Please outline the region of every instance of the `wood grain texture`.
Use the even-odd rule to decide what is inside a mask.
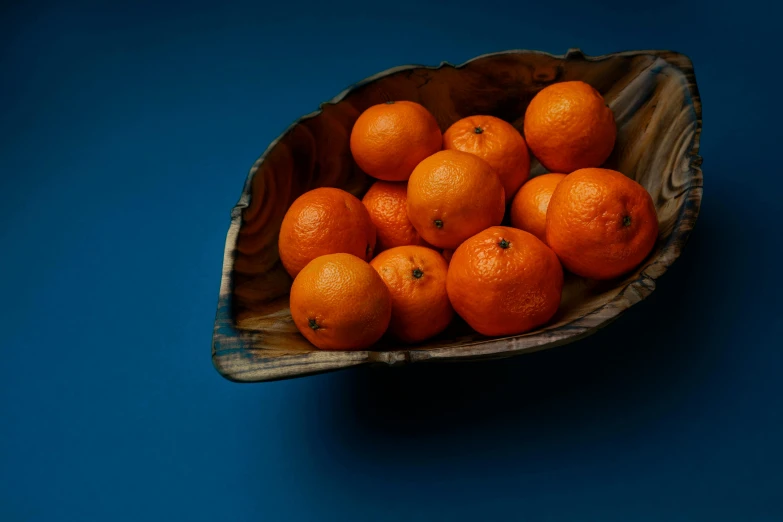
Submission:
[[[407,66],[394,68],[364,80],[325,103],[317,111],[298,120],[267,148],[251,169],[239,201],[233,210],[225,245],[223,268],[212,346],[213,365],[224,377],[237,382],[269,381],[324,372],[364,364],[399,364],[426,361],[451,361],[507,357],[576,341],[602,328],[654,290],[656,282],[681,253],[698,216],[703,187],[698,151],[701,128],[701,105],[692,64],[686,56],[671,51],[637,51],[590,57],[575,48],[562,57],[534,51],[510,51],[481,56],[457,67],[444,63],[437,67]],[[421,103],[433,113],[443,131],[460,118],[475,114],[490,114],[510,122],[522,133],[523,114],[532,96],[550,83],[578,79],[590,83],[604,95],[618,122],[618,141],[605,166],[619,170],[644,185],[657,205],[660,232],[656,248],[635,271],[613,281],[591,281],[567,274],[560,310],[547,326],[522,335],[493,338],[478,335],[458,318],[445,332],[424,343],[405,347],[386,337],[370,350],[350,352],[320,352],[299,335],[288,310],[288,292],[292,281],[278,260],[277,237],[283,216],[291,202],[305,191],[322,186],[341,187],[360,198],[372,182],[356,165],[349,150],[350,131],[359,114],[371,105],[390,100],[409,100]],[[533,158],[532,176],[546,172]]]

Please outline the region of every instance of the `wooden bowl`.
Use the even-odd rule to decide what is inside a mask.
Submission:
[[[225,246],[221,285],[212,346],[212,361],[217,370],[229,380],[246,382],[278,380],[361,365],[500,358],[569,343],[595,332],[654,291],[655,283],[680,254],[697,219],[703,188],[698,151],[701,126],[701,106],[691,61],[684,55],[666,51],[637,51],[590,57],[573,48],[563,57],[535,51],[509,51],[480,56],[456,67],[445,62],[436,67],[414,66],[397,67],[368,78],[321,105],[320,110],[299,119],[268,147],[250,170],[240,200],[233,209]],[[660,231],[656,248],[636,270],[617,280],[597,282],[567,274],[560,310],[547,326],[521,335],[493,338],[476,334],[459,318],[442,334],[418,345],[404,346],[386,337],[368,351],[319,351],[298,332],[289,313],[288,294],[292,281],[279,262],[277,243],[279,228],[288,206],[303,192],[322,186],[341,187],[360,198],[373,181],[357,167],[348,148],[352,124],[366,107],[389,100],[411,100],[421,103],[433,113],[443,131],[461,117],[477,114],[494,115],[512,123],[521,133],[525,109],[533,96],[550,83],[568,80],[584,80],[601,92],[613,110],[618,124],[618,136],[614,152],[605,164],[640,182],[650,192],[657,207]],[[532,176],[546,172],[534,159],[531,165]]]

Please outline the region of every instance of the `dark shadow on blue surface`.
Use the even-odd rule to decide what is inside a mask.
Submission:
[[[517,452],[522,448],[552,449],[575,438],[582,440],[622,430],[644,429],[644,424],[654,424],[677,409],[677,389],[698,385],[700,361],[704,360],[710,347],[697,341],[697,328],[688,319],[707,281],[695,275],[708,260],[705,246],[716,239],[717,230],[710,230],[706,224],[699,222],[682,256],[659,281],[655,292],[611,325],[586,339],[566,346],[499,361],[408,366],[400,368],[360,368],[326,380],[333,426],[320,424],[319,430],[335,429],[334,441],[349,440],[347,451],[360,451],[364,457],[396,447],[407,451],[392,451],[396,458],[404,458],[413,443],[420,449],[468,443],[471,439],[494,440],[493,445],[476,451]]]

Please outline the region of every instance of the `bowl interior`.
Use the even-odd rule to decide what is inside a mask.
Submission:
[[[348,143],[352,125],[362,111],[372,105],[390,100],[409,100],[421,103],[433,113],[443,131],[461,117],[485,113],[509,121],[522,133],[525,108],[538,91],[555,81],[584,80],[601,92],[613,110],[619,128],[615,150],[605,164],[640,182],[650,192],[657,207],[660,233],[655,249],[638,269],[617,280],[597,282],[567,274],[561,309],[545,328],[516,337],[528,338],[565,327],[615,301],[635,281],[656,279],[678,255],[680,237],[675,232],[688,206],[690,190],[702,187],[697,152],[701,115],[689,61],[681,55],[661,52],[625,53],[589,59],[577,52],[561,57],[535,52],[507,52],[480,57],[458,67],[445,64],[438,67],[402,67],[371,77],[321,106],[321,110],[296,122],[265,152],[252,169],[234,216],[235,233],[229,233],[221,299],[231,299],[225,304],[234,333],[252,341],[242,346],[257,351],[256,357],[319,352],[299,334],[290,317],[287,295],[292,281],[280,263],[277,248],[278,230],[288,206],[303,192],[322,186],[341,187],[360,198],[374,180],[365,175],[352,159]],[[372,351],[404,348],[418,352],[465,346],[488,341],[457,318],[450,328],[435,338],[413,346],[403,346],[386,337]],[[531,176],[546,172],[533,158]]]

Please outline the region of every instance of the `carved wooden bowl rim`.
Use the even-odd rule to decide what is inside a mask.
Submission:
[[[219,373],[228,379],[237,382],[272,381],[321,373],[366,364],[397,365],[401,363],[428,361],[450,361],[501,358],[545,349],[569,343],[585,337],[610,323],[626,310],[652,293],[656,282],[680,255],[698,218],[703,193],[702,158],[698,155],[702,125],[701,102],[691,60],[683,54],[666,50],[639,50],[587,56],[580,49],[572,48],[562,56],[535,50],[515,49],[479,55],[457,66],[445,61],[436,66],[410,64],[391,68],[354,83],[330,100],[321,104],[319,109],[298,119],[272,141],[250,170],[245,182],[240,199],[231,211],[231,220],[226,239],[217,314],[215,319],[212,343],[212,362]],[[679,210],[676,223],[671,235],[655,256],[644,261],[645,268],[612,299],[586,314],[560,326],[548,326],[520,335],[481,339],[453,348],[447,345],[424,349],[416,347],[392,350],[336,351],[320,351],[265,357],[252,347],[261,340],[260,334],[235,328],[232,317],[233,270],[238,234],[243,221],[243,211],[250,203],[253,177],[258,167],[280,140],[298,124],[321,114],[323,107],[340,102],[353,91],[369,83],[398,72],[415,69],[437,70],[444,68],[460,69],[474,62],[492,57],[523,54],[541,55],[555,60],[596,62],[617,57],[651,56],[663,59],[680,71],[688,80],[687,86],[691,104],[696,115],[694,136],[688,153],[688,186],[682,195],[684,202]]]

